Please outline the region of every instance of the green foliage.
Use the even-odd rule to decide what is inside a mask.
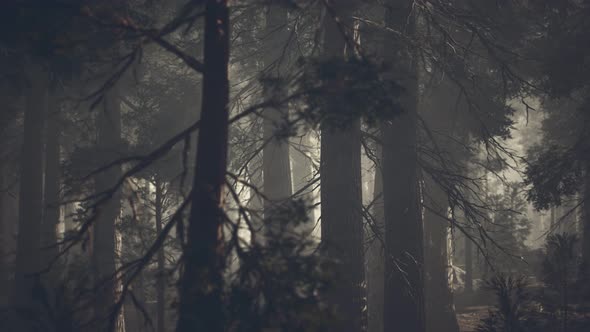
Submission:
[[[546,252],[546,256],[543,263],[544,279],[545,283],[551,287],[556,289],[560,289],[574,282],[581,261],[576,251],[576,246],[579,241],[576,235],[565,233],[548,236],[545,246]]]
[[[532,202],[537,209],[547,209],[551,206],[560,206],[564,197],[571,197],[581,189],[580,185],[583,183],[583,175],[582,166],[576,156],[569,150],[554,145],[546,148],[537,148],[541,150],[535,154],[531,150],[530,152],[534,157],[528,165],[525,171],[526,177],[525,182],[530,188],[527,194],[527,199]]]
[[[486,282],[485,287],[490,291],[494,293],[497,301],[494,309],[489,312],[489,316],[484,319],[477,328],[477,332],[518,332],[535,331],[533,322],[530,315],[530,297],[526,291],[527,284],[524,277],[516,277],[508,275],[499,274]]]
[[[297,83],[304,95],[303,106],[300,115],[306,122],[314,126],[329,128],[344,128],[348,126],[356,119],[362,117],[369,126],[375,126],[378,122],[391,120],[395,115],[403,111],[398,103],[400,95],[404,93],[403,89],[395,82],[384,78],[383,74],[388,71],[383,67],[364,60],[352,57],[347,59],[337,57],[328,59],[322,58],[312,58],[299,61],[304,70]]]
[[[240,243],[234,246],[239,263],[238,270],[230,276],[227,298],[228,320],[233,331],[259,331],[268,328],[276,328],[282,331],[324,331],[328,323],[333,318],[330,309],[322,304],[320,295],[330,282],[322,267],[328,262],[316,249],[317,244],[308,236],[294,230],[298,225],[309,222],[306,209],[300,200],[286,203],[274,210],[273,217],[265,221],[268,227],[263,228],[257,235],[263,237],[264,241],[252,241],[247,248],[241,248]]]

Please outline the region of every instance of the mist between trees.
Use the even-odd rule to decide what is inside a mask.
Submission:
[[[590,2],[583,0],[546,1],[328,0],[102,0],[11,0],[0,3],[0,331],[230,332],[257,331],[418,332],[501,331],[590,331],[590,205],[586,201],[590,187],[589,88]]]

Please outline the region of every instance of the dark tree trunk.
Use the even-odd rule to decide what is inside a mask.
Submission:
[[[339,317],[333,328],[334,331],[349,332],[361,332],[362,320],[363,292],[361,286],[363,279],[362,217],[361,213],[362,209],[360,119],[353,121],[347,129],[322,128],[321,135],[321,233],[322,245],[329,257],[337,261],[331,286],[326,295],[327,302],[335,308]],[[324,22],[324,55],[328,58],[344,57],[345,40],[334,19],[327,13]],[[349,28],[352,21],[342,16],[340,23]],[[327,82],[338,88],[340,82]]]
[[[425,269],[426,273],[425,284],[426,322],[426,330],[430,332],[458,332],[459,328],[456,317],[454,308],[452,292],[449,286],[448,271],[449,259],[447,245],[447,239],[448,221],[442,216],[446,216],[448,212],[448,200],[445,192],[429,176],[426,179],[424,202],[427,207],[424,212],[424,223],[426,239],[425,252]]]
[[[32,292],[38,280],[37,274],[41,270],[40,257],[41,226],[43,214],[43,136],[47,106],[48,90],[48,80],[47,73],[37,64],[29,63],[28,68],[28,85],[26,93],[26,105],[24,117],[24,135],[20,166],[19,222],[18,227],[15,278],[15,298],[13,302],[17,306],[35,310],[35,300]]]
[[[227,160],[229,86],[228,81],[229,37],[229,12],[227,0],[207,0],[205,7],[204,63],[201,123],[199,134],[194,181],[192,191],[187,243],[183,253],[183,269],[179,287],[180,302],[179,307],[179,314],[176,331],[181,332],[203,331],[220,332],[225,330],[224,307],[222,300],[223,272],[224,261],[223,256],[223,234],[222,230],[223,212],[220,205],[222,190],[225,183]]]
[[[279,140],[276,135],[285,116],[288,111],[286,105],[279,105],[279,107],[270,107],[265,109],[263,115],[263,141],[265,145],[263,149],[263,193],[268,200],[264,202],[264,218],[272,218],[272,211],[275,206],[281,204],[292,195],[291,170],[289,156],[289,145],[287,139]],[[288,59],[283,58],[283,50],[288,39],[287,20],[287,11],[285,7],[280,5],[270,5],[267,10],[266,20],[267,50],[265,67],[269,68],[270,73],[264,88],[265,98],[280,98],[282,91],[280,86],[285,70],[288,65]]]
[[[8,283],[9,278],[8,275],[8,262],[6,256],[6,244],[8,236],[7,227],[7,216],[6,209],[7,211],[6,193],[7,189],[6,172],[6,164],[0,164],[0,307],[5,307],[9,302],[8,294],[10,289]]]
[[[385,237],[385,266],[384,331],[403,331],[420,332],[424,331],[423,274],[423,230],[420,210],[417,171],[416,133],[417,117],[417,74],[412,53],[403,42],[394,40],[389,36],[389,41],[385,48],[397,52],[386,60],[391,61],[394,77],[405,89],[400,104],[404,111],[390,123],[383,123],[381,130],[383,149],[383,185]],[[386,24],[398,31],[413,31],[414,27],[411,0],[390,1],[391,8],[386,12]]]
[[[165,280],[165,246],[162,246],[158,252],[157,257],[156,296],[157,332],[165,332]],[[163,191],[164,189],[163,184],[160,180],[156,179],[155,184],[155,211],[156,233],[160,234],[162,230],[163,214]]]
[[[590,281],[590,164],[586,166],[584,197],[583,210],[582,249],[582,256],[583,264],[585,271],[585,277]]]
[[[95,294],[94,312],[98,330],[107,328],[111,321],[110,313],[115,301],[117,282],[114,276],[116,268],[116,258],[115,225],[120,215],[121,207],[121,194],[120,190],[113,191],[113,187],[122,175],[120,166],[115,166],[96,175],[94,179],[96,193],[99,197],[107,193],[112,194],[106,201],[98,206],[96,210],[96,217],[93,224],[92,233],[92,262],[95,278]],[[121,115],[119,95],[116,87],[104,94],[103,109],[99,110],[97,116],[97,153],[105,158],[105,163],[116,159],[118,155],[116,151],[121,147]],[[120,323],[117,318],[116,323]]]
[[[376,166],[374,190],[373,197],[374,201],[372,209],[372,215],[374,218],[375,224],[371,227],[369,232],[370,242],[366,257],[367,263],[366,277],[367,283],[368,319],[368,332],[383,332],[383,323],[384,279],[384,236],[383,232],[384,210],[382,192],[383,181],[382,180],[382,168],[380,164]],[[377,156],[381,158],[381,150],[378,146]]]

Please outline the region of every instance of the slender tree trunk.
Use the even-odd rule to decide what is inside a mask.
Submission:
[[[179,314],[176,331],[181,332],[203,331],[220,332],[225,330],[224,307],[222,297],[224,259],[223,258],[223,243],[221,197],[225,179],[227,162],[228,122],[228,105],[229,95],[228,72],[229,48],[229,8],[226,0],[207,0],[205,4],[204,68],[202,109],[194,181],[191,197],[191,208],[189,222],[187,243],[183,253],[184,264],[179,287]]]
[[[57,245],[57,229],[60,218],[60,142],[59,106],[55,96],[50,96],[49,111],[46,127],[45,138],[45,185],[44,192],[45,198],[44,202],[45,206],[45,213],[42,228],[42,240],[44,264],[48,264],[56,258],[59,252]],[[53,282],[53,277],[55,273],[56,266],[52,266],[49,282]]]
[[[43,214],[43,134],[47,106],[48,90],[48,80],[47,73],[38,64],[30,63],[28,67],[28,87],[26,93],[26,105],[24,117],[24,138],[20,164],[19,222],[18,227],[15,280],[15,305],[26,309],[35,310],[35,300],[33,296],[33,289],[39,280],[36,274],[41,270],[40,257],[41,226]]]
[[[468,236],[464,236],[465,264],[465,292],[470,295],[473,291],[473,244],[471,240]]]
[[[291,171],[289,155],[289,144],[287,139],[279,140],[276,136],[282,121],[288,110],[285,104],[278,107],[269,107],[264,110],[263,125],[263,141],[265,145],[263,149],[263,192],[268,200],[264,202],[264,218],[272,218],[273,208],[282,203],[292,195]],[[265,67],[270,68],[270,74],[264,88],[266,98],[277,98],[282,94],[281,81],[284,75],[285,69],[289,61],[283,57],[283,50],[288,39],[287,20],[287,11],[285,7],[280,5],[270,5],[267,10],[266,20],[267,52]]]
[[[120,325],[119,317],[112,318],[110,314],[116,299],[116,289],[118,283],[115,279],[116,261],[115,253],[116,249],[115,226],[121,210],[121,190],[112,191],[114,185],[122,175],[120,167],[115,166],[96,175],[94,179],[96,192],[99,197],[107,193],[112,193],[108,200],[98,206],[96,210],[96,217],[93,224],[92,235],[92,262],[95,278],[95,290],[94,314],[97,321],[97,329],[100,330],[108,327],[112,320],[116,318],[115,324]],[[117,151],[121,144],[121,114],[118,90],[114,88],[105,94],[103,104],[103,109],[99,111],[97,119],[97,149],[100,155],[105,156],[105,162],[117,159]]]
[[[416,135],[417,115],[417,73],[411,52],[403,42],[392,40],[389,35],[389,43],[384,47],[397,52],[387,59],[391,62],[396,80],[406,89],[400,103],[404,111],[390,123],[383,123],[381,130],[383,149],[383,187],[385,226],[385,268],[384,331],[405,331],[420,332],[424,331],[423,274],[423,232],[422,221],[419,205],[419,198],[417,170]],[[390,6],[386,13],[386,24],[398,31],[413,31],[414,26],[411,1],[405,0],[390,1]]]
[[[361,330],[362,320],[363,292],[361,286],[363,279],[362,216],[361,165],[360,119],[353,121],[347,129],[322,128],[321,135],[321,238],[328,257],[337,261],[331,286],[326,296],[327,302],[334,307],[339,317],[333,328],[334,331],[357,332]],[[324,55],[328,58],[343,58],[345,49],[345,40],[335,20],[327,13],[323,23],[324,33]],[[342,16],[340,22],[343,27],[351,27],[351,20]],[[329,82],[337,89],[341,82]]]
[[[367,251],[367,268],[366,272],[367,288],[368,314],[368,332],[383,332],[384,276],[384,236],[383,232],[384,224],[384,209],[382,193],[382,188],[383,184],[382,177],[382,168],[380,164],[376,166],[373,197],[374,201],[372,211],[375,223],[371,229],[370,235],[372,238]],[[377,147],[377,157],[381,160],[381,148]]]
[[[446,219],[441,216],[446,216],[448,212],[448,202],[445,191],[429,177],[426,177],[426,180],[424,200],[426,207],[424,214],[424,223],[426,239],[425,252],[425,266],[426,276],[425,280],[426,326],[426,331],[433,332],[459,332],[459,327],[455,315],[452,292],[449,286],[448,269],[448,254],[447,241],[448,223]]]
[[[165,246],[162,246],[158,252],[157,257],[157,269],[156,292],[156,298],[157,328],[156,332],[165,332],[165,304],[165,250]],[[156,233],[160,234],[162,230],[163,214],[163,189],[164,191],[163,183],[158,179],[155,180],[155,211]]]

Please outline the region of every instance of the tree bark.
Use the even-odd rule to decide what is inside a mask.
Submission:
[[[24,117],[24,135],[20,165],[19,223],[18,228],[15,277],[15,305],[27,309],[35,310],[36,305],[33,290],[38,283],[37,274],[41,268],[40,256],[41,226],[43,214],[43,134],[47,107],[48,89],[48,77],[46,72],[38,63],[28,63],[28,85],[26,93],[26,105]]]
[[[465,265],[465,293],[470,294],[473,292],[473,245],[472,241],[468,236],[464,235]]]
[[[156,292],[156,298],[157,328],[156,332],[165,332],[165,277],[165,246],[162,246],[158,252],[157,257],[157,269]],[[160,234],[162,230],[163,208],[163,183],[158,179],[155,180],[155,212],[156,234]]]
[[[327,256],[337,262],[335,268],[331,286],[326,295],[327,303],[335,308],[338,318],[333,328],[334,331],[349,332],[361,332],[362,320],[363,292],[361,286],[363,279],[362,215],[361,160],[361,142],[360,119],[352,121],[349,127],[344,129],[322,128],[321,135],[321,240]],[[324,55],[328,58],[344,57],[345,40],[338,26],[350,27],[352,22],[347,17],[341,17],[339,24],[327,13],[323,22],[324,36]],[[334,84],[337,90],[341,82],[329,82],[326,84]]]
[[[426,331],[433,332],[458,332],[459,328],[456,317],[454,308],[452,292],[449,286],[448,269],[449,261],[447,243],[448,221],[441,216],[446,216],[448,212],[448,202],[446,194],[443,189],[428,176],[426,179],[424,202],[427,207],[424,213],[424,223],[426,239],[425,252],[425,266],[426,276],[425,280],[426,326]]]
[[[381,128],[383,149],[383,189],[385,225],[385,266],[384,331],[406,331],[419,332],[424,331],[423,268],[423,230],[420,210],[417,171],[416,133],[417,117],[417,73],[411,50],[404,43],[389,36],[385,48],[397,52],[387,59],[391,63],[394,77],[405,89],[400,101],[403,111],[390,123],[383,123]],[[386,25],[398,31],[409,31],[413,33],[414,26],[411,1],[403,0],[390,1],[386,14]]]
[[[121,190],[112,190],[115,184],[122,175],[120,166],[114,166],[96,175],[94,179],[96,194],[100,197],[108,193],[112,195],[108,199],[97,207],[92,230],[92,265],[95,277],[95,287],[94,312],[98,330],[107,328],[112,320],[111,311],[116,299],[116,289],[118,283],[114,275],[116,268],[116,252],[115,225],[120,215],[121,207]],[[103,104],[103,109],[98,111],[97,118],[97,151],[106,159],[104,163],[117,159],[117,150],[121,145],[121,113],[118,89],[116,87],[105,93]],[[115,317],[115,324],[121,324],[119,317]]]
[[[374,191],[373,196],[374,200],[372,214],[375,220],[374,228],[369,228],[372,230],[369,234],[374,237],[369,244],[367,251],[367,268],[366,272],[367,288],[368,314],[368,332],[383,332],[384,277],[384,238],[383,233],[384,223],[384,209],[382,193],[383,189],[382,172],[382,168],[380,163],[376,165]],[[381,148],[377,147],[377,156],[381,161]]]
[[[204,64],[202,109],[194,181],[192,191],[187,243],[183,253],[183,269],[179,289],[179,314],[176,332],[203,331],[220,332],[225,330],[224,306],[222,299],[223,275],[223,234],[222,230],[223,216],[221,205],[222,189],[225,183],[227,161],[229,84],[228,79],[229,39],[229,12],[227,0],[206,0],[205,7]]]
[[[586,167],[584,195],[583,212],[582,247],[582,255],[583,265],[585,269],[585,277],[590,281],[590,162]]]

